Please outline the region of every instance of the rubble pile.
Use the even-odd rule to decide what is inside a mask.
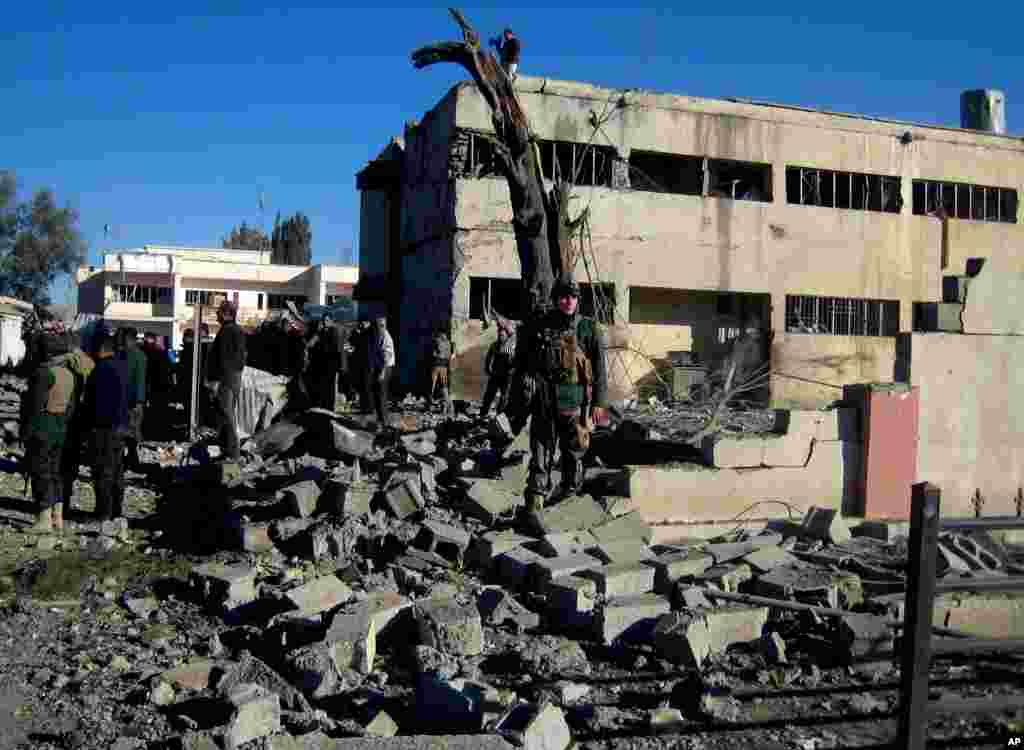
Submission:
[[[157,627],[170,609],[191,606],[206,622],[154,660],[164,666],[135,675],[135,702],[161,712],[160,741],[124,743],[125,748],[331,748],[335,750],[397,750],[428,747],[562,750],[610,732],[627,730],[640,736],[764,717],[764,707],[743,692],[752,684],[763,689],[890,679],[905,581],[906,543],[889,524],[866,522],[852,529],[834,509],[812,508],[804,518],[770,523],[763,529],[656,545],[652,527],[609,494],[617,470],[597,468],[587,494],[563,499],[545,510],[537,533],[524,533],[515,522],[526,474],[526,434],[514,439],[503,416],[484,422],[464,415],[448,420],[410,411],[400,416],[398,431],[374,431],[358,418],[314,409],[279,422],[245,442],[243,462],[213,462],[181,447],[151,447],[150,459],[162,459],[163,495],[154,525],[168,555],[177,546],[205,552],[172,595],[154,585],[117,598],[139,630]],[[942,544],[943,575],[1001,576],[1012,563],[1000,546],[978,537],[946,534]],[[639,706],[626,700],[625,680],[593,677],[647,672],[653,691]],[[854,694],[846,710],[871,714],[891,711],[896,698]]]

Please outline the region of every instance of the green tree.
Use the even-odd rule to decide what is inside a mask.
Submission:
[[[228,236],[222,239],[222,248],[227,249],[258,251],[265,251],[270,249],[270,240],[264,232],[257,227],[248,226],[244,220],[239,226],[233,228]]]
[[[74,273],[86,256],[86,246],[77,227],[79,213],[70,207],[58,208],[53,192],[48,189],[39,189],[29,201],[17,202],[17,178],[10,172],[0,172],[0,294],[13,297],[39,305],[50,304],[49,288],[59,276]]]
[[[311,260],[312,234],[308,217],[299,212],[282,222],[279,213],[276,217],[271,240],[271,262],[275,264],[292,265],[309,265]]]

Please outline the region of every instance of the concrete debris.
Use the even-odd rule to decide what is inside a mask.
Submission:
[[[514,707],[500,719],[495,728],[496,733],[509,739],[513,744],[526,750],[566,750],[572,741],[571,732],[561,709],[550,703],[538,707],[527,704],[520,704]]]
[[[365,732],[368,737],[393,738],[399,733],[399,726],[389,714],[385,711],[380,711],[376,715],[365,727]]]
[[[602,543],[585,549],[588,553],[593,555],[607,564],[620,564],[637,562],[654,558],[654,554],[646,542],[638,538],[624,538]]]
[[[352,591],[347,585],[334,575],[321,577],[286,592],[283,596],[292,606],[296,610],[304,615],[319,615],[333,609],[352,598]]]
[[[852,535],[846,522],[838,510],[832,508],[812,507],[807,512],[802,523],[803,532],[813,538],[825,540],[833,544],[844,544],[852,541]]]
[[[894,645],[893,629],[888,626],[886,619],[869,614],[859,613],[851,613],[840,619],[838,630],[839,645],[853,658],[862,658],[891,651]]]
[[[665,595],[670,594],[679,580],[694,577],[701,575],[713,565],[713,557],[696,552],[687,551],[685,552],[678,552],[656,557],[650,563],[655,569],[655,591]]]
[[[477,606],[484,624],[494,627],[500,627],[511,626],[517,633],[537,629],[540,625],[540,616],[527,608],[502,589],[494,587],[489,587],[481,591],[478,597]]]
[[[597,585],[596,581],[574,576],[553,579],[548,585],[545,593],[549,616],[552,621],[570,628],[589,628],[593,625],[597,603]]]
[[[474,656],[483,653],[483,633],[480,613],[473,604],[468,605],[453,598],[436,598],[418,602],[413,608],[421,641],[423,644],[457,656]]]
[[[225,731],[224,740],[225,750],[234,750],[254,740],[281,731],[281,710],[279,697],[273,693],[267,693],[260,685],[244,684],[233,689],[227,698],[236,709]]]
[[[660,654],[671,661],[701,668],[709,655],[721,653],[736,643],[744,643],[760,640],[769,610],[765,607],[730,607],[726,608],[669,613],[659,619],[654,630],[654,645]]]
[[[582,571],[578,575],[594,580],[599,594],[607,599],[612,598],[618,598],[652,592],[654,587],[655,569],[648,565],[641,563],[619,563]]]
[[[401,482],[393,485],[384,493],[384,503],[391,514],[399,520],[404,520],[420,511],[425,504],[419,487],[420,483],[419,479],[408,478]]]
[[[209,563],[195,567],[190,574],[190,583],[204,601],[224,615],[231,615],[256,599],[256,571],[248,566],[240,565],[229,566],[216,563]]]
[[[596,625],[597,635],[604,644],[609,645],[617,641],[646,640],[650,638],[659,617],[671,611],[670,602],[666,598],[656,594],[646,593],[607,601],[600,610]]]
[[[601,506],[591,496],[574,496],[546,509],[541,515],[540,524],[545,534],[554,534],[565,532],[592,530],[596,526],[606,520],[607,515]],[[618,529],[614,529],[606,538],[621,538],[618,533]]]
[[[522,492],[511,489],[499,480],[476,479],[465,493],[464,510],[467,514],[489,526],[496,524],[501,518],[510,513],[522,503]]]
[[[737,592],[741,584],[752,579],[753,575],[750,565],[744,564],[724,564],[709,568],[696,577],[697,580],[722,591],[731,592]]]
[[[565,532],[545,535],[538,540],[532,540],[525,546],[545,557],[552,558],[568,556],[581,553],[594,548],[596,544],[595,538],[587,531],[581,532]]]

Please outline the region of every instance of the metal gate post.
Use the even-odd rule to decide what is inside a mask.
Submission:
[[[901,644],[901,700],[897,748],[904,750],[923,750],[926,746],[929,691],[929,674],[931,655],[931,633],[940,511],[940,488],[928,483],[918,483],[912,487],[911,516],[908,557],[906,609]]]

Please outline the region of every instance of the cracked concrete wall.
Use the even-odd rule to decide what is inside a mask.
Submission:
[[[847,336],[776,332],[771,355],[772,368],[777,374],[773,375],[771,386],[773,404],[780,408],[811,409],[823,408],[842,398],[842,389],[836,386],[866,382],[890,382],[895,380],[896,337]],[[818,382],[814,383],[793,379],[789,375]]]

